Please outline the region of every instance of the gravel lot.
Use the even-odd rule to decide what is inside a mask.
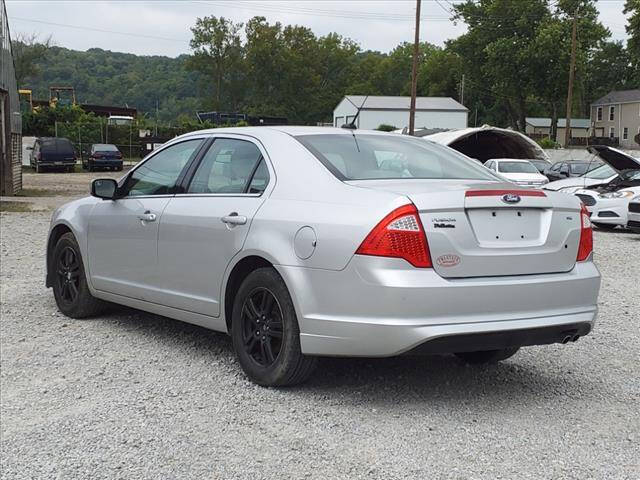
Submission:
[[[640,236],[622,232],[595,232],[598,265],[603,273],[599,322],[594,333],[574,344],[527,348],[502,365],[470,368],[451,357],[408,357],[380,360],[326,359],[308,384],[289,390],[260,389],[246,380],[235,362],[228,337],[201,328],[116,306],[108,315],[78,322],[58,315],[51,291],[44,287],[44,246],[50,213],[37,212],[1,214],[1,457],[2,479],[191,478],[424,478],[512,478],[640,479],[640,305]]]

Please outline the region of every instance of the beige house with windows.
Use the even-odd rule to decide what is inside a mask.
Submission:
[[[526,117],[525,132],[528,136],[536,140],[546,137],[550,138],[551,132],[551,118],[541,117]],[[589,136],[590,124],[590,119],[575,118],[571,120],[571,144],[576,145],[586,145]],[[565,143],[566,118],[558,118],[557,122],[556,139],[553,139],[564,147]]]
[[[613,91],[591,104],[591,117],[592,135],[596,137],[608,137],[612,139],[618,139],[619,144],[622,148],[633,149],[640,149],[640,144],[634,140],[640,133],[640,88],[635,90]]]

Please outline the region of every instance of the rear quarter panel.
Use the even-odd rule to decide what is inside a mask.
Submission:
[[[394,208],[409,202],[407,197],[396,193],[377,191],[345,184],[330,173],[312,154],[290,135],[282,133],[261,140],[270,157],[276,173],[276,184],[270,196],[255,215],[243,249],[244,254],[251,252],[262,254],[273,263],[284,265],[339,270],[345,267],[363,240],[377,223]],[[311,227],[316,234],[316,246],[311,256],[305,260],[297,256],[293,245],[297,231],[306,226]]]

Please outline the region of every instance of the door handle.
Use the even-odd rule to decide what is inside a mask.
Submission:
[[[221,221],[226,224],[231,225],[243,225],[247,223],[247,217],[238,215],[237,212],[233,212],[228,215],[221,218]]]
[[[157,219],[157,215],[148,211],[147,211],[137,217],[144,222],[153,222]]]

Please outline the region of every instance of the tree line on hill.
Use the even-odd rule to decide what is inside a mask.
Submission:
[[[191,54],[177,57],[143,56],[93,49],[82,52],[32,41],[16,42],[16,64],[20,86],[33,89],[35,98],[48,98],[49,85],[73,85],[81,102],[136,107],[146,118],[176,123],[194,119],[195,110],[207,110],[287,117],[290,123],[303,124],[331,121],[333,109],[345,94],[409,95],[413,45],[403,42],[388,53],[362,50],[355,41],[334,33],[318,37],[308,27],[269,22],[259,15],[244,23],[236,23],[223,17],[209,16],[198,19],[192,29]],[[593,0],[468,0],[450,6],[451,18],[468,26],[466,33],[440,47],[425,42],[420,45],[418,96],[464,96],[464,103],[470,110],[469,125],[487,123],[524,129],[524,116],[564,117],[569,66],[572,22],[575,14],[577,30],[576,80],[574,88],[573,116],[588,116],[589,103],[613,89],[639,88],[640,84],[640,0],[626,0],[624,11],[630,15],[627,30],[630,37],[626,45],[610,40],[610,33],[599,21]]]

